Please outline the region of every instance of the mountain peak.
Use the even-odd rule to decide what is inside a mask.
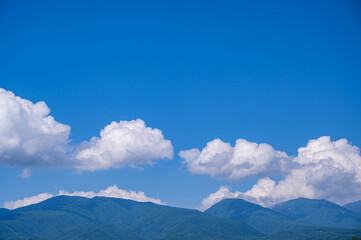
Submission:
[[[282,231],[300,229],[307,228],[309,224],[302,223],[291,219],[276,212],[272,210],[253,203],[247,201],[242,199],[225,199],[215,204],[204,212],[215,216],[230,219],[236,220],[244,222],[248,224],[257,230],[262,232],[266,234],[274,233],[278,231]]]
[[[361,200],[353,202],[352,202],[345,205],[343,206],[346,208],[350,210],[351,211],[352,211],[361,216]]]
[[[280,203],[272,207],[273,210],[277,211],[282,208],[286,207],[290,209],[294,208],[295,211],[302,211],[306,208],[312,211],[312,209],[318,209],[326,207],[326,208],[330,208],[342,210],[344,209],[343,207],[335,203],[329,201],[325,199],[313,199],[305,198],[301,197],[303,198],[298,198],[289,200],[282,203]],[[299,206],[303,206],[300,209]]]
[[[280,213],[293,219],[299,220],[316,224],[316,225],[328,227],[351,228],[361,228],[361,218],[351,211],[339,205],[324,199],[317,199],[297,198],[275,205],[272,209]]]

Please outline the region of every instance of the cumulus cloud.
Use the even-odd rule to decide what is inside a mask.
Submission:
[[[100,137],[93,137],[90,141],[86,141],[78,146],[70,146],[70,141],[69,137],[71,128],[67,125],[57,122],[53,117],[49,115],[50,111],[47,105],[43,102],[32,103],[31,101],[16,96],[11,92],[0,88],[0,164],[4,165],[27,168],[32,167],[68,167],[92,171],[100,169],[108,169],[112,167],[122,167],[126,165],[135,166],[141,164],[152,164],[153,160],[164,159],[172,159],[173,155],[173,147],[170,141],[165,139],[162,133],[159,129],[154,129],[146,126],[144,121],[140,119],[129,121],[113,122],[105,127],[100,133]],[[23,176],[29,175],[30,170],[24,170]]]
[[[277,182],[268,177],[260,179],[250,190],[243,192],[232,192],[227,188],[220,188],[216,193],[210,194],[207,198],[202,201],[202,205],[207,206],[228,197],[241,198],[265,206],[270,206],[291,199],[301,197],[321,199],[326,199],[341,204],[361,199],[361,162],[360,149],[350,144],[346,139],[342,139],[335,141],[331,141],[330,137],[325,136],[309,141],[306,147],[302,147],[298,149],[298,155],[293,158],[294,166],[283,179]]]
[[[153,159],[172,159],[173,155],[173,148],[171,143],[169,140],[165,140],[162,132],[158,129],[154,129],[145,126],[145,122],[140,119],[128,121],[113,122],[100,131],[100,137],[94,137],[88,142],[83,142],[75,154],[75,158],[77,162],[77,168],[82,169],[90,170],[107,169],[111,167],[121,167],[128,164],[130,165],[151,164]]]
[[[270,145],[265,143],[259,144],[242,139],[238,139],[234,147],[233,147],[228,143],[226,143],[219,139],[208,142],[206,147],[201,150],[195,149],[186,150],[179,153],[180,157],[184,159],[184,162],[191,173],[198,174],[207,174],[213,177],[217,177],[232,180],[237,180],[248,177],[274,175],[282,173],[289,169],[291,163],[290,158],[286,153],[276,150]]]
[[[34,196],[25,198],[21,200],[5,202],[3,207],[9,209],[14,209],[34,204],[38,203],[53,197],[62,195],[71,196],[79,196],[89,198],[97,197],[97,196],[117,198],[126,199],[132,200],[140,202],[152,202],[158,204],[165,205],[165,203],[160,200],[155,198],[147,197],[143,191],[136,191],[119,189],[116,185],[108,187],[105,189],[98,192],[88,191],[89,192],[83,191],[77,191],[72,193],[62,190],[59,191],[58,194],[44,193],[39,194]]]
[[[216,193],[211,193],[208,197],[203,199],[201,204],[202,205],[196,208],[200,210],[200,211],[204,211],[205,210],[224,199],[233,198],[242,198],[242,193],[237,191],[235,192],[231,192],[229,187],[225,186],[221,186],[218,191],[214,192]]]
[[[53,117],[49,115],[50,110],[44,102],[33,103],[27,100],[16,96],[11,92],[0,88],[0,164],[12,166],[26,167],[41,166],[47,167],[61,165],[66,161],[66,154],[69,150],[69,143],[70,126],[55,121]]]
[[[277,184],[269,178],[268,182],[273,182],[273,186],[268,189],[268,191],[263,193],[264,197],[260,200],[259,195],[255,189],[262,187],[264,183],[260,182],[251,189],[247,194],[254,196],[258,201],[263,202],[267,201],[276,203],[293,198],[301,197],[316,198],[324,198],[342,204],[361,199],[361,162],[360,149],[352,145],[345,139],[341,139],[337,141],[331,141],[330,137],[321,137],[314,140],[310,140],[306,147],[298,148],[298,156],[293,160],[299,164],[299,167],[291,170],[289,174]]]

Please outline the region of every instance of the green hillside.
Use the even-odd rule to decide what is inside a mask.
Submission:
[[[343,229],[321,228],[316,228],[312,229],[295,231],[286,231],[273,234],[264,239],[271,240],[352,240],[353,237],[361,237],[361,230]]]
[[[309,199],[303,198],[291,200],[279,204],[272,209],[284,215],[294,219],[315,224],[321,226],[336,228],[342,228],[361,229],[361,218],[355,213],[343,207],[331,202],[324,200]]]
[[[115,198],[97,197],[91,199],[80,197],[59,196],[37,204],[13,210],[0,209],[0,240],[136,240],[248,240],[312,240],[335,239],[350,239],[354,236],[361,237],[361,230],[320,227],[303,223],[284,216],[272,210],[241,200],[225,200],[214,206],[205,213],[199,211],[159,205],[152,203],[142,203],[134,201]],[[263,232],[255,230],[248,223]],[[219,217],[214,216],[209,213],[218,215]]]
[[[150,239],[158,240],[167,239],[250,239],[263,235],[246,224],[230,220],[226,221],[195,210],[191,210],[165,206],[149,203],[141,203],[129,200],[112,198],[98,197],[92,199],[76,197],[59,196],[34,205],[10,211],[3,210],[6,217],[0,219],[0,239],[19,239],[23,238],[46,239],[132,239],[136,240],[141,239],[145,240]]]
[[[349,203],[343,206],[347,209],[348,209],[357,214],[360,216],[361,216],[361,200],[359,201],[357,201]]]
[[[214,205],[210,208],[205,211],[205,212],[213,215],[219,217],[230,219],[238,220],[246,223],[262,233],[269,234],[287,230],[287,231],[307,229],[312,225],[298,221],[282,215],[272,210],[246,201],[241,199],[225,199],[220,202]]]

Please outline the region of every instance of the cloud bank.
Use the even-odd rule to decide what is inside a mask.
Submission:
[[[342,139],[335,141],[331,141],[330,137],[327,136],[309,141],[306,147],[302,147],[298,149],[298,155],[290,159],[292,168],[290,168],[281,181],[277,182],[268,177],[261,178],[250,190],[243,192],[231,192],[229,188],[224,186],[220,188],[217,192],[210,194],[207,198],[203,199],[201,209],[205,209],[225,198],[241,198],[265,206],[271,206],[280,202],[300,197],[326,199],[341,204],[361,199],[361,162],[360,149],[350,144],[346,139]]]
[[[67,167],[93,171],[101,169],[108,169],[112,167],[122,167],[127,165],[134,166],[142,164],[152,164],[154,160],[165,159],[172,159],[173,155],[173,147],[170,141],[165,139],[162,133],[159,129],[154,129],[146,126],[144,121],[140,119],[128,121],[113,122],[105,127],[100,133],[100,137],[93,137],[90,141],[86,141],[78,146],[71,146],[69,137],[71,128],[67,125],[58,122],[49,114],[50,110],[44,102],[33,103],[28,100],[20,98],[10,91],[0,88],[0,164],[28,169],[21,176],[29,178],[31,171],[27,168],[36,167]]]
[[[38,203],[53,197],[62,195],[71,196],[79,196],[89,198],[100,196],[107,197],[119,198],[132,200],[140,202],[153,202],[153,203],[165,205],[165,203],[158,199],[147,197],[144,192],[140,191],[129,191],[120,189],[115,185],[109,187],[96,193],[91,191],[87,192],[83,191],[77,191],[72,193],[62,190],[59,191],[58,194],[44,193],[39,194],[34,196],[25,198],[21,200],[5,202],[3,207],[11,210],[14,209]]]

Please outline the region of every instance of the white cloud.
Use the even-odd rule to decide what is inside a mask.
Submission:
[[[100,169],[108,169],[112,167],[122,167],[126,165],[135,166],[142,164],[152,164],[153,160],[164,159],[172,159],[173,155],[173,147],[170,141],[165,139],[162,133],[159,129],[154,129],[145,126],[144,121],[140,119],[128,121],[113,122],[105,127],[100,133],[100,137],[93,137],[90,141],[86,141],[78,146],[71,147],[69,144],[70,127],[55,121],[53,117],[49,115],[50,110],[44,102],[38,102],[34,104],[30,101],[16,96],[11,92],[0,88],[0,164],[10,166],[27,168],[32,167],[68,167],[92,171]],[[31,172],[26,169],[22,176],[26,176],[26,171]]]
[[[238,180],[244,178],[256,176],[264,176],[280,174],[286,171],[290,168],[291,161],[287,154],[283,152],[275,150],[273,147],[265,143],[259,144],[253,142],[249,142],[243,139],[238,139],[234,147],[233,147],[228,143],[226,143],[219,139],[208,142],[206,147],[201,150],[193,149],[179,152],[179,154],[184,160],[184,162],[191,173],[198,174],[208,174],[212,176],[232,180]]]
[[[49,193],[42,193],[31,197],[27,197],[21,200],[5,202],[3,206],[4,208],[11,209],[11,210],[14,209],[30,205],[35,204],[48,199],[54,197],[54,195]]]
[[[293,159],[294,166],[284,178],[282,181],[277,182],[267,177],[259,180],[250,190],[243,192],[234,192],[226,191],[222,188],[215,193],[204,199],[202,203],[206,206],[229,196],[233,196],[236,198],[241,198],[265,206],[270,206],[291,199],[302,197],[320,199],[326,199],[341,204],[361,199],[361,162],[360,149],[352,145],[345,139],[341,139],[337,141],[331,141],[330,137],[325,136],[308,142],[307,146],[298,149],[298,156]],[[213,196],[222,196],[226,196],[216,198]]]
[[[297,163],[299,163],[299,167],[292,169],[286,177],[278,183],[273,185],[265,195],[264,199],[258,199],[260,203],[268,201],[276,203],[290,199],[300,197],[316,198],[321,199],[323,198],[341,204],[361,199],[361,162],[360,149],[352,145],[345,139],[341,139],[337,141],[331,141],[330,137],[321,137],[314,140],[310,140],[306,147],[298,148],[298,156],[293,160]],[[265,184],[259,181],[247,194],[251,195],[258,198],[259,194],[254,189],[261,187]]]
[[[162,132],[158,129],[153,129],[145,126],[144,120],[139,119],[131,121],[127,121],[113,122],[104,128],[100,133],[100,138],[94,137],[88,142],[83,142],[75,154],[75,157],[78,169],[82,169],[94,171],[100,169],[107,169],[111,167],[120,167],[127,165],[152,164],[152,160],[157,159],[172,159],[173,155],[173,148],[171,143],[169,140],[165,140]]]
[[[237,191],[235,192],[231,192],[229,187],[225,186],[221,186],[218,191],[214,192],[216,193],[211,193],[208,197],[203,199],[201,204],[202,205],[196,208],[200,210],[201,211],[203,211],[207,209],[213,205],[219,202],[224,199],[231,198],[241,198],[242,194],[242,193]]]
[[[16,96],[11,92],[0,88],[0,164],[23,167],[42,166],[47,167],[60,165],[64,164],[69,147],[68,143],[69,139],[70,127],[55,121],[53,117],[49,115],[50,110],[44,102],[33,103],[27,100]]]
[[[22,172],[19,176],[22,178],[27,178],[31,177],[32,173],[31,175],[31,170],[29,168],[25,168],[25,170],[24,168]]]
[[[165,205],[165,203],[160,200],[155,198],[147,197],[143,191],[136,191],[120,189],[115,185],[109,187],[96,193],[91,191],[87,192],[83,191],[77,191],[72,193],[62,190],[59,191],[56,195],[49,193],[43,193],[30,197],[25,198],[21,200],[5,202],[3,207],[9,209],[14,209],[34,204],[38,203],[53,197],[62,195],[71,196],[79,196],[89,198],[91,198],[99,196],[116,198],[127,199],[136,201],[141,202],[153,202],[153,203]]]
[[[237,198],[265,206],[270,206],[269,202],[267,202],[268,198],[268,194],[270,190],[274,186],[275,182],[269,178],[259,179],[258,184],[253,187],[252,192],[246,191],[248,192],[242,192],[238,191],[232,192],[228,186],[221,186],[215,193],[211,193],[208,197],[203,199],[201,205],[197,208],[202,211],[203,211],[224,199],[233,198]],[[259,200],[264,200],[263,202]]]

